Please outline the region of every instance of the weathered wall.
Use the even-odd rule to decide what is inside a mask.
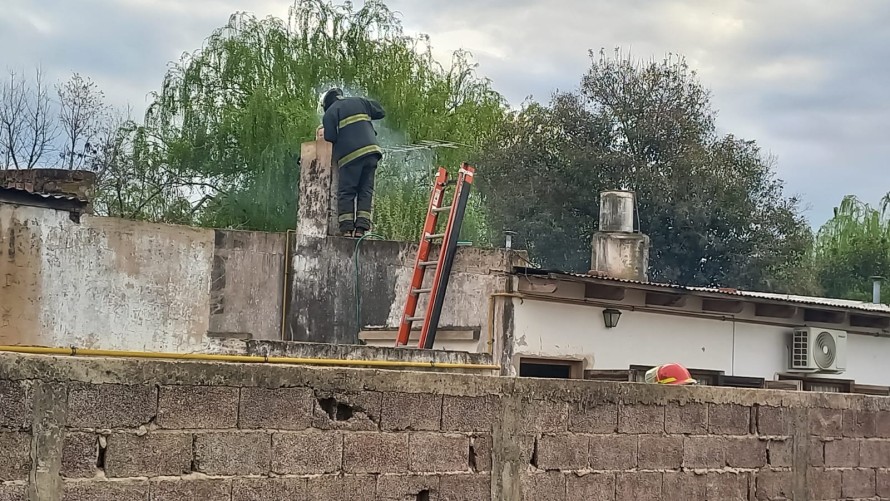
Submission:
[[[793,500],[890,499],[890,399],[881,397],[718,388],[668,388],[649,385],[484,377],[450,374],[149,361],[60,358],[2,354],[0,362],[0,499],[16,501],[180,500],[419,500],[566,501],[579,499],[621,501],[670,500]]]
[[[382,342],[391,347],[402,315],[416,254],[416,244],[392,241],[362,240],[358,255],[361,317],[357,319],[355,294],[356,278],[354,259],[357,240],[337,237],[320,238],[296,235],[294,241],[290,295],[291,299],[286,340],[357,344],[359,331],[370,327],[391,329],[393,338]],[[440,329],[471,329],[474,333],[473,339],[449,345],[437,341],[436,346],[477,351],[487,351],[488,337],[488,303],[490,294],[504,290],[509,281],[505,274],[511,268],[511,255],[504,251],[460,247],[454,263],[440,323]],[[422,296],[417,315],[422,316],[428,301]]]
[[[280,309],[285,246],[284,236],[249,232],[218,231],[109,218],[84,217],[79,224],[72,222],[64,211],[0,203],[0,344],[23,344],[154,351],[191,351],[201,349],[208,341],[208,331],[247,332],[260,339],[280,339]]]
[[[286,235],[282,233],[269,233],[227,230],[215,230],[215,240],[211,287],[210,330],[212,334],[225,337],[240,334],[248,334],[254,339],[280,339],[282,328],[281,321],[282,295],[285,287],[284,276]]]

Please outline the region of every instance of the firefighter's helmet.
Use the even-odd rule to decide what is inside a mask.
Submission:
[[[675,363],[670,363],[655,367],[647,371],[645,379],[649,383],[673,385],[691,385],[698,384],[696,380],[692,378],[688,370],[682,365]]]

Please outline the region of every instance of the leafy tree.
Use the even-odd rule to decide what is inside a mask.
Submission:
[[[845,197],[839,207],[835,208],[834,215],[817,233],[814,249],[815,265],[821,285],[827,296],[866,301],[872,301],[872,276],[890,277],[890,193],[883,198],[879,208],[875,208],[851,196]],[[890,287],[882,289],[882,303],[890,303]]]
[[[651,237],[650,276],[652,280],[697,285],[719,285],[775,290],[809,288],[798,271],[813,237],[799,212],[797,199],[783,196],[781,182],[775,179],[771,164],[754,142],[716,134],[709,94],[682,58],[670,56],[661,61],[639,62],[616,52],[614,57],[592,54],[592,66],[582,80],[580,92],[555,94],[549,106],[531,102],[506,120],[498,135],[481,154],[479,180],[491,218],[491,228],[517,230],[541,265],[584,272],[590,268],[590,239],[598,224],[599,192],[606,189],[631,189],[638,194],[639,227]]]
[[[436,150],[436,162],[455,165],[494,131],[505,111],[502,97],[491,89],[488,81],[476,78],[466,53],[456,53],[450,67],[442,68],[432,57],[428,39],[405,36],[397,19],[380,0],[368,1],[357,11],[350,3],[339,7],[321,0],[299,0],[291,9],[288,19],[258,18],[242,13],[233,15],[226,26],[214,32],[199,51],[186,55],[169,70],[146,115],[147,140],[134,146],[134,155],[158,160],[149,168],[169,171],[171,195],[176,200],[184,195],[202,205],[191,212],[194,221],[207,225],[280,231],[295,226],[299,144],[312,138],[320,121],[319,95],[333,85],[378,99],[387,110],[386,127],[401,133],[404,141],[441,140],[461,144],[460,148]],[[381,180],[394,179],[392,184],[377,183],[382,196],[377,199],[377,212],[389,218],[397,217],[385,205],[400,203],[400,197],[412,191],[411,171],[426,169],[421,197],[428,197],[431,165],[411,166],[388,160],[381,168]],[[410,233],[419,229],[420,219],[401,222],[378,220],[382,227]],[[190,187],[173,187],[176,182],[192,179]]]

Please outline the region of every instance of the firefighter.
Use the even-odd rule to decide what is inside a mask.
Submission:
[[[652,368],[645,373],[645,382],[650,383],[672,385],[695,385],[697,382],[685,367],[676,363],[669,363]]]
[[[378,143],[372,120],[382,120],[386,113],[377,101],[360,97],[344,97],[340,88],[333,88],[326,93],[323,98],[324,115],[322,120],[324,140],[333,143],[333,159],[339,167],[338,204],[339,231],[342,236],[359,237],[371,229],[373,188],[377,165],[384,155]]]

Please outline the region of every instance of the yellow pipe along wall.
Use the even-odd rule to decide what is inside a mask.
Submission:
[[[419,362],[396,360],[360,360],[316,358],[278,357],[268,356],[178,353],[147,352],[91,349],[38,347],[26,346],[0,346],[0,352],[9,352],[29,354],[124,358],[139,358],[246,363],[256,363],[360,367],[397,368],[426,368],[492,371],[501,369],[498,365],[441,362]]]

